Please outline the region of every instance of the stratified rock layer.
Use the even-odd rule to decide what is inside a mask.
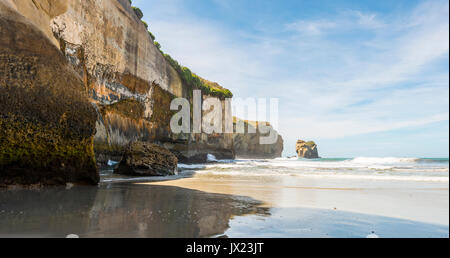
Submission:
[[[66,59],[45,34],[11,7],[6,0],[1,0],[0,5],[0,185],[22,184],[26,185],[35,184],[52,185],[69,183],[77,183],[96,184],[99,180],[93,149],[93,137],[95,133],[95,124],[97,117],[95,110],[88,100],[82,80],[67,63]]]
[[[140,141],[158,143],[169,148],[176,147],[174,151],[183,161],[194,162],[212,153],[220,154],[225,149],[221,156],[232,158],[232,136],[228,135],[187,134],[183,135],[173,134],[168,126],[173,113],[170,109],[170,103],[174,98],[183,97],[192,101],[192,88],[185,84],[178,73],[155,46],[144,25],[135,14],[127,0],[100,0],[96,1],[69,1],[67,11],[51,20],[51,24],[54,35],[58,38],[61,50],[85,82],[85,86],[89,91],[92,101],[98,106],[99,116],[97,123],[97,133],[95,137],[95,149],[98,162],[103,163],[109,159],[115,159],[129,142]]]
[[[306,142],[302,140],[298,140],[296,146],[296,151],[298,155],[298,157],[302,158],[311,159],[317,159],[319,158],[318,149],[316,143],[311,141],[310,142]]]
[[[281,154],[282,146],[281,136],[276,146],[252,146],[255,142],[252,135],[247,138],[234,138],[233,134],[173,134],[169,127],[170,119],[174,113],[169,106],[174,98],[185,97],[192,103],[192,87],[187,85],[180,75],[155,46],[143,22],[136,16],[128,0],[99,0],[93,1],[71,0],[0,0],[2,26],[1,71],[2,109],[0,113],[2,144],[0,157],[5,177],[15,177],[4,184],[16,182],[33,183],[42,181],[60,183],[71,181],[98,182],[98,175],[93,155],[94,151],[98,163],[105,163],[110,159],[119,159],[130,142],[140,141],[156,143],[169,149],[184,163],[204,163],[209,153],[220,159],[233,159],[235,155],[234,141],[244,143],[239,150],[251,157],[276,157]],[[56,170],[61,177],[55,177]],[[25,139],[20,145],[19,139]]]
[[[118,174],[134,176],[162,176],[175,175],[177,172],[177,167],[178,161],[175,155],[166,149],[154,144],[139,142],[134,142],[127,147],[119,164],[118,168],[115,169],[114,173]]]

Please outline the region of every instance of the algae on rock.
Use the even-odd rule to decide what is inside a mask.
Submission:
[[[72,183],[95,184],[99,182],[99,177],[95,161],[93,146],[93,137],[95,133],[95,124],[97,117],[95,110],[89,101],[82,80],[68,63],[57,47],[36,26],[14,10],[0,2],[0,185],[21,184],[28,185],[33,184],[54,185]]]

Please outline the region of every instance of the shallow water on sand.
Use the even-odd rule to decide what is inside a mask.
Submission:
[[[410,220],[343,211],[307,208],[271,208],[269,217],[261,217],[257,215],[242,216],[234,218],[230,223],[230,227],[224,234],[232,238],[238,238],[252,236],[257,236],[261,238],[283,238],[290,237],[295,238],[299,237],[304,238],[412,238],[449,238],[449,225],[443,225],[426,223]]]
[[[256,237],[264,238],[269,237],[349,237],[364,238],[370,235],[378,237],[449,237],[449,225],[440,225],[409,220],[328,209],[304,208],[273,208],[261,207],[262,203],[247,197],[210,193],[178,187],[151,185],[140,185],[129,183],[104,184],[98,188],[92,187],[56,188],[41,190],[2,191],[0,197],[0,237],[51,237],[62,238],[74,234],[79,237],[155,237],[159,238],[188,237],[237,237],[241,238]]]
[[[207,237],[222,234],[228,228],[228,224],[231,217],[247,214],[268,215],[268,209],[258,207],[259,202],[243,197],[204,193],[199,191],[167,186],[145,186],[128,183],[118,183],[114,184],[104,184],[99,187],[75,187],[71,189],[57,188],[34,190],[0,191],[0,237],[65,237],[70,234],[75,234],[81,237]]]
[[[310,161],[293,159],[220,161],[214,164],[180,165],[180,174],[172,177],[136,178],[113,175],[111,170],[101,171],[102,183],[97,187],[52,188],[37,190],[0,190],[0,237],[64,237],[73,234],[83,237],[313,237],[365,237],[369,236],[388,237],[449,237],[449,214],[448,159],[434,161],[411,159],[326,159]]]

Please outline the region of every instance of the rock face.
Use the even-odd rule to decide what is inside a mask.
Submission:
[[[189,163],[206,161],[208,154],[213,154],[219,159],[234,159],[236,151],[256,156],[261,152],[268,157],[276,157],[282,148],[282,140],[274,147],[251,147],[253,138],[237,138],[230,134],[173,134],[169,129],[170,120],[174,112],[169,110],[173,98],[184,97],[192,103],[192,89],[156,47],[145,26],[134,13],[129,0],[97,0],[93,1],[75,0],[0,0],[0,99],[0,172],[0,184],[25,183],[63,184],[67,182],[80,182],[95,183],[99,181],[96,164],[120,157],[130,142],[140,141],[156,143],[169,149],[183,162]],[[233,148],[235,139],[241,148]]]
[[[261,144],[260,141],[262,134],[257,130],[258,126],[258,122],[253,122],[245,121],[245,128],[247,128],[245,134],[233,134],[234,146],[234,151],[237,157],[244,158],[253,158],[270,159],[277,158],[282,156],[284,142],[282,137],[278,134],[278,141],[274,144]],[[247,133],[250,131],[256,131],[256,133]],[[270,126],[270,130],[274,129]]]
[[[155,46],[144,25],[135,14],[128,0],[98,0],[96,1],[69,1],[66,11],[51,20],[52,31],[58,39],[60,48],[69,61],[84,79],[85,86],[89,91],[91,100],[98,108],[97,134],[95,136],[95,150],[98,161],[104,162],[119,155],[128,143],[136,141],[155,142],[170,148],[184,161],[188,162],[204,158],[208,153],[225,151],[222,155],[234,159],[232,152],[232,136],[222,135],[195,134],[181,135],[171,133],[169,123],[174,112],[170,111],[170,103],[174,98],[183,97],[192,101],[192,88],[186,85],[178,73]]]
[[[67,62],[63,55],[42,30],[38,28],[35,24],[18,13],[13,3],[8,0],[0,0],[0,185],[20,184],[25,185],[37,184],[50,185],[73,183],[96,184],[99,180],[93,149],[93,139],[95,132],[95,124],[97,117],[95,110],[89,101],[82,79]],[[59,7],[47,13],[45,17],[49,19],[65,9],[62,1],[53,1]],[[33,1],[20,1],[27,5]]]
[[[192,101],[192,88],[187,86],[176,71],[154,44],[143,22],[137,17],[128,0],[105,0],[87,1],[75,0],[69,1],[59,0],[55,1],[41,0],[0,0],[24,16],[42,32],[54,46],[58,47],[81,78],[90,100],[95,105],[97,112],[96,133],[94,143],[97,161],[105,162],[109,159],[120,156],[127,144],[136,141],[145,141],[163,143],[177,143],[177,153],[188,159],[194,151],[196,156],[205,156],[209,153],[228,149],[226,156],[232,158],[232,136],[199,134],[179,135],[172,134],[169,129],[169,122],[173,113],[170,109],[170,103],[175,98],[184,97]]]
[[[178,161],[175,155],[166,149],[154,144],[139,142],[134,142],[136,143],[129,144],[124,153],[122,159],[114,173],[118,174],[134,176],[162,176],[175,175],[177,172],[177,167]]]
[[[298,140],[296,146],[296,151],[298,155],[298,157],[302,158],[311,159],[316,159],[320,158],[318,153],[318,149],[316,143],[312,141],[308,142],[306,142],[302,140]]]

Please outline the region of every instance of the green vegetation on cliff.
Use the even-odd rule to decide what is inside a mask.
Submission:
[[[66,58],[44,33],[24,16],[1,1],[0,3],[0,186],[18,185],[63,185],[67,183],[95,184],[99,183],[99,174],[97,169],[93,147],[93,141],[97,116],[95,109],[88,99],[87,90],[82,79],[68,63]]]
[[[150,36],[154,42],[154,44],[156,47],[166,59],[169,63],[177,72],[186,86],[187,86],[190,93],[194,89],[200,89],[204,95],[209,95],[223,99],[228,98],[232,98],[233,94],[229,90],[222,87],[217,83],[206,80],[200,77],[194,73],[188,68],[181,65],[174,59],[168,54],[166,54],[161,50],[161,46],[159,42],[155,41],[156,37],[148,30]],[[139,19],[142,19],[144,15],[140,9],[136,7],[132,6],[135,13]],[[142,21],[147,29],[148,29],[148,24],[144,21]],[[128,1],[132,4],[131,0]]]
[[[144,15],[141,9],[137,7],[133,6],[132,7],[132,8],[137,17],[140,19],[148,31],[148,28],[148,24],[144,21],[141,19],[145,16]],[[149,31],[148,32],[150,37],[151,37],[154,42],[155,38],[155,37],[153,33]],[[132,0],[129,0],[130,5],[132,4]]]
[[[169,63],[177,72],[185,84],[190,89],[197,89],[201,90],[203,94],[209,95],[224,99],[225,98],[232,98],[233,94],[229,90],[222,87],[219,84],[208,81],[191,72],[189,68],[182,66],[168,54],[163,54],[164,56]]]
[[[49,125],[42,125],[16,118],[4,119],[0,119],[0,137],[2,146],[0,149],[0,169],[4,171],[0,176],[0,184],[4,183],[8,184],[12,183],[29,184],[41,183],[46,184],[63,184],[67,182],[79,182],[94,183],[99,180],[95,176],[97,167],[94,160],[93,137],[76,139],[77,136],[67,136],[65,132],[59,128],[52,127]]]
[[[317,144],[313,141],[309,141],[304,144],[312,147],[316,145]]]
[[[138,8],[133,6],[133,8],[132,6],[133,10],[139,19],[142,19],[143,17],[144,16],[142,11]]]

